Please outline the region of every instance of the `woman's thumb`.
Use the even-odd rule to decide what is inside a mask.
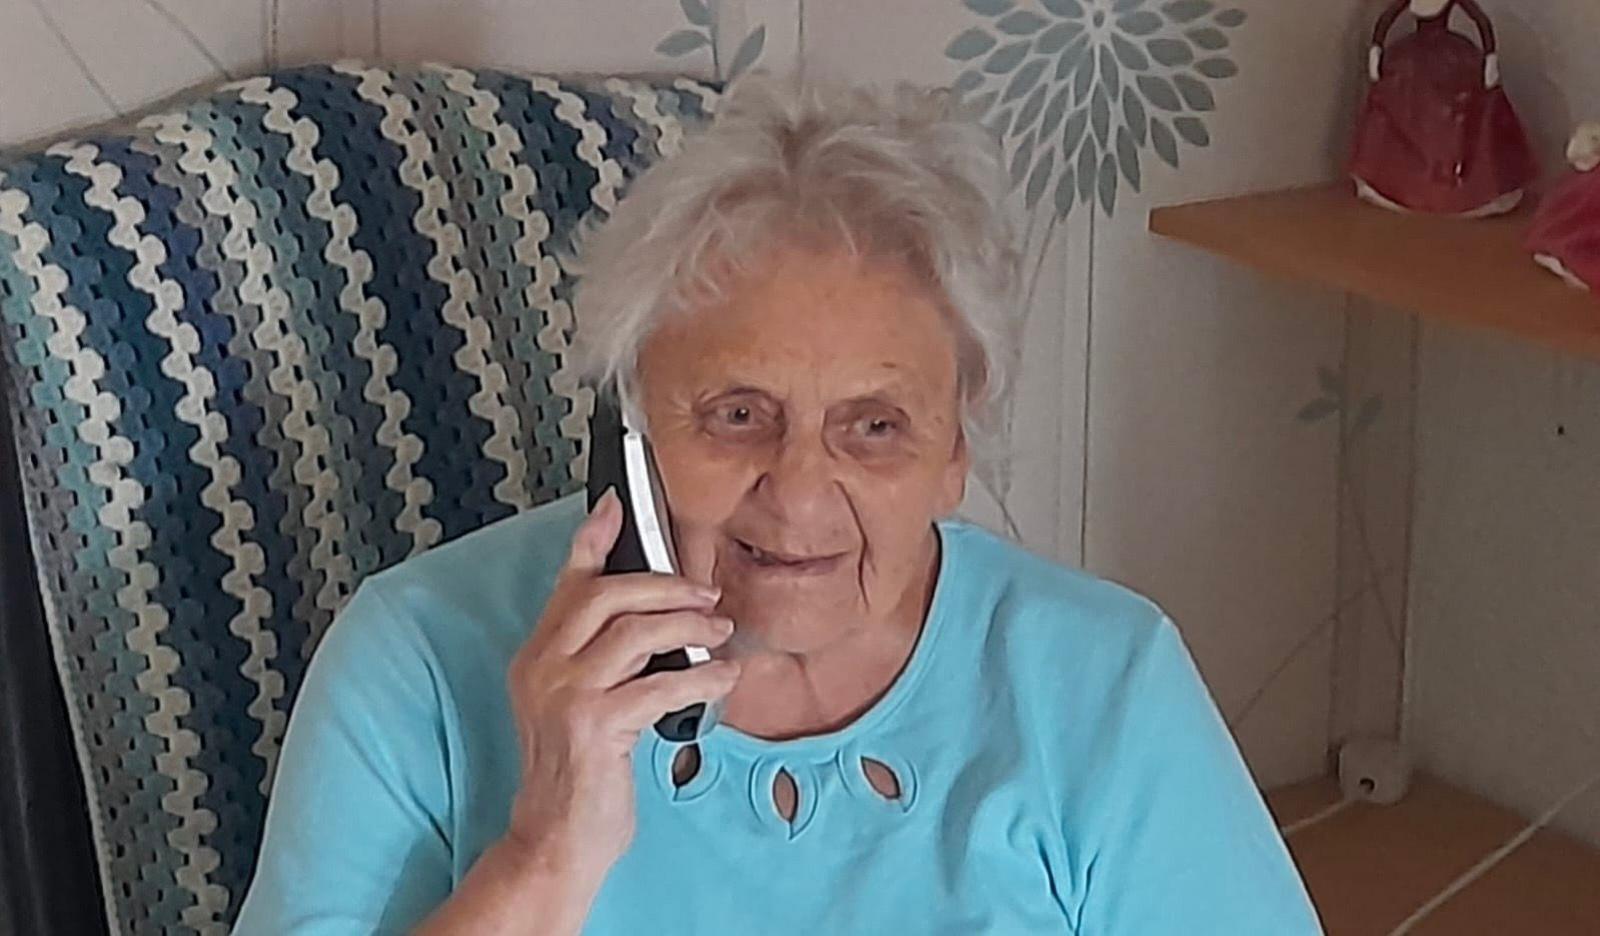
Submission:
[[[608,489],[596,502],[588,516],[578,528],[574,536],[566,566],[569,571],[590,575],[598,575],[604,568],[608,556],[617,539],[622,527],[623,513],[619,496],[614,487]]]

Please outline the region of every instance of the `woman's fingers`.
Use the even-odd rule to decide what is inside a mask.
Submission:
[[[575,532],[562,573],[563,578],[572,577],[586,579],[599,576],[622,528],[623,512],[619,496],[614,488],[608,488],[595,504],[588,516]]]
[[[590,642],[604,627],[610,618],[623,614],[712,608],[720,596],[718,589],[675,576],[651,573],[604,575],[606,562],[623,526],[623,508],[615,488],[607,489],[575,533],[555,590],[548,601],[541,628],[535,635],[540,646],[553,645],[569,655]]]
[[[565,652],[574,653],[585,646],[607,627],[607,622],[621,615],[642,614],[687,610],[710,612],[720,598],[720,590],[681,577],[654,573],[632,573],[599,577],[585,582],[564,583],[551,603],[560,602],[566,609],[560,618],[563,631],[559,641]]]
[[[732,691],[739,675],[739,663],[729,660],[716,660],[683,670],[659,672],[624,683],[608,692],[608,706],[614,719],[612,723],[630,732],[642,731],[665,715],[696,703],[717,701]]]
[[[699,611],[676,611],[651,614],[623,614],[611,620],[594,640],[577,655],[576,660],[591,685],[610,687],[632,678],[640,672],[653,654],[662,653],[692,644],[707,647],[720,646],[733,634],[733,622],[728,618]]]

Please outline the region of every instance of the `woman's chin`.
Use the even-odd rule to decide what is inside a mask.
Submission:
[[[856,619],[852,608],[844,607],[837,601],[801,601],[799,596],[791,595],[784,600],[725,602],[722,609],[735,620],[735,633],[716,655],[726,658],[748,659],[766,654],[807,654],[828,646],[849,630],[850,622]]]
[[[862,607],[857,562],[852,554],[843,554],[790,563],[762,562],[737,552],[722,555],[714,580],[723,593],[719,609],[735,621],[735,633],[729,644],[729,655],[749,657],[765,652],[794,654],[810,652],[825,647],[860,620]]]

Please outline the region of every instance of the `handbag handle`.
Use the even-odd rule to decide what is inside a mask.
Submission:
[[[1492,22],[1475,0],[1453,0],[1440,15],[1446,17],[1454,6],[1460,6],[1477,28],[1481,47],[1484,53],[1484,87],[1489,90],[1498,87],[1501,80],[1499,65],[1497,37]],[[1381,76],[1382,59],[1389,35],[1400,18],[1412,6],[1412,0],[1395,0],[1378,20],[1369,52],[1369,80],[1375,83]]]

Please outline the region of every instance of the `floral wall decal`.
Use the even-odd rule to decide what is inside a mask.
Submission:
[[[764,47],[766,35],[766,25],[759,25],[741,40],[725,73],[719,51],[720,6],[709,5],[706,0],[679,0],[679,5],[690,27],[673,31],[659,42],[655,49],[657,53],[673,58],[680,58],[702,49],[707,49],[712,58],[713,72],[717,79],[732,81],[750,68],[759,58]]]
[[[1180,164],[1180,143],[1203,148],[1212,142],[1206,117],[1218,104],[1212,84],[1238,75],[1228,34],[1246,22],[1244,11],[1220,7],[1212,0],[1040,0],[1034,5],[1013,0],[962,0],[963,6],[983,21],[957,34],[943,50],[946,57],[965,66],[951,85],[972,113],[986,121],[1005,146],[1011,182],[1027,210],[1028,224],[1020,246],[1025,265],[1021,327],[1025,335],[1034,314],[1041,271],[1060,254],[1053,249],[1058,226],[1078,204],[1098,201],[1102,214],[1113,216],[1123,184],[1140,192],[1148,152],[1175,169]],[[1014,472],[1007,459],[979,471],[980,483],[998,499],[1010,533],[1020,534],[1008,507]],[[1085,280],[1085,341],[1094,328],[1094,212],[1089,216],[1089,273]],[[1087,502],[1089,375],[1084,371],[1083,501]],[[1002,443],[1008,446],[1016,430],[1012,405],[1002,415]],[[1079,554],[1087,553],[1087,511],[1080,517]]]
[[[1354,545],[1360,552],[1359,584],[1353,593],[1340,601],[1323,625],[1336,624],[1347,610],[1369,595],[1374,600],[1388,649],[1399,663],[1403,652],[1401,638],[1401,611],[1391,599],[1388,589],[1389,580],[1405,575],[1405,567],[1380,564],[1367,523],[1368,513],[1364,492],[1357,482],[1357,471],[1352,463],[1360,444],[1384,413],[1385,400],[1382,394],[1370,394],[1361,399],[1359,406],[1352,408],[1352,394],[1344,373],[1323,365],[1317,369],[1317,381],[1320,393],[1300,408],[1296,415],[1297,421],[1309,425],[1334,420],[1338,430],[1337,481],[1342,504],[1339,510],[1341,526],[1348,522],[1355,538]],[[1304,644],[1296,648],[1291,658],[1308,647]]]
[[[177,15],[160,0],[143,0],[144,4],[182,36],[186,42],[208,62],[221,77],[231,80],[234,76],[226,66],[199,37],[184,19]]]
[[[127,109],[111,93],[110,84],[100,79],[52,10],[57,5],[51,0],[29,0],[40,21],[51,35],[61,51],[72,63],[85,82],[94,92],[111,116],[122,116]],[[141,0],[142,5],[161,20],[208,63],[217,77],[232,79],[234,74],[199,36],[185,19],[172,10],[164,0]],[[276,18],[276,0],[272,0],[274,7],[273,17]]]
[[[1345,375],[1328,367],[1319,367],[1318,381],[1321,394],[1303,406],[1296,416],[1301,423],[1316,424],[1335,417],[1339,432],[1337,481],[1346,506],[1340,512],[1348,514],[1365,569],[1364,578],[1370,582],[1391,650],[1398,655],[1401,651],[1398,614],[1383,585],[1383,575],[1368,528],[1366,500],[1356,481],[1356,472],[1350,463],[1359,444],[1383,413],[1385,402],[1381,394],[1367,395],[1354,410]]]
[[[1038,10],[1018,7],[1016,0],[964,0],[964,5],[986,22],[963,31],[948,44],[944,55],[967,66],[953,85],[1006,141],[1013,185],[1021,187],[1030,211],[1049,194],[1056,217],[1065,217],[1076,204],[1097,199],[1105,215],[1113,215],[1121,185],[1141,190],[1144,155],[1150,152],[1175,169],[1180,163],[1180,141],[1197,148],[1212,142],[1205,115],[1217,107],[1212,84],[1235,76],[1239,69],[1227,53],[1230,31],[1244,23],[1247,14],[1238,9],[1220,9],[1210,0],[1042,0]]]
[[[1318,394],[1300,408],[1295,417],[1301,424],[1312,425],[1334,420],[1338,429],[1337,481],[1343,502],[1339,509],[1339,524],[1349,523],[1355,536],[1354,547],[1360,551],[1360,569],[1356,571],[1357,581],[1348,592],[1337,596],[1330,613],[1314,621],[1287,653],[1283,655],[1262,681],[1226,719],[1229,726],[1237,731],[1291,664],[1312,649],[1329,630],[1339,626],[1349,613],[1370,599],[1375,603],[1388,649],[1399,668],[1404,653],[1400,634],[1400,610],[1391,602],[1389,588],[1402,586],[1407,569],[1404,563],[1380,564],[1368,527],[1366,502],[1352,462],[1359,444],[1379,421],[1385,410],[1385,398],[1380,394],[1365,395],[1358,406],[1352,409],[1352,393],[1344,373],[1327,366],[1317,367]]]
[[[1316,423],[1336,414],[1344,416],[1347,405],[1347,392],[1343,376],[1329,367],[1319,367],[1318,372],[1318,381],[1321,394],[1302,407],[1296,416],[1301,422]],[[1342,420],[1346,441],[1354,441],[1375,423],[1382,412],[1384,401],[1381,395],[1374,394],[1366,398],[1351,418]]]
[[[30,0],[37,14],[59,45],[61,50],[73,63],[84,80],[94,91],[96,95],[112,115],[121,116],[124,110],[111,95],[105,84],[98,78],[86,60],[51,12],[48,4],[43,0]]]

